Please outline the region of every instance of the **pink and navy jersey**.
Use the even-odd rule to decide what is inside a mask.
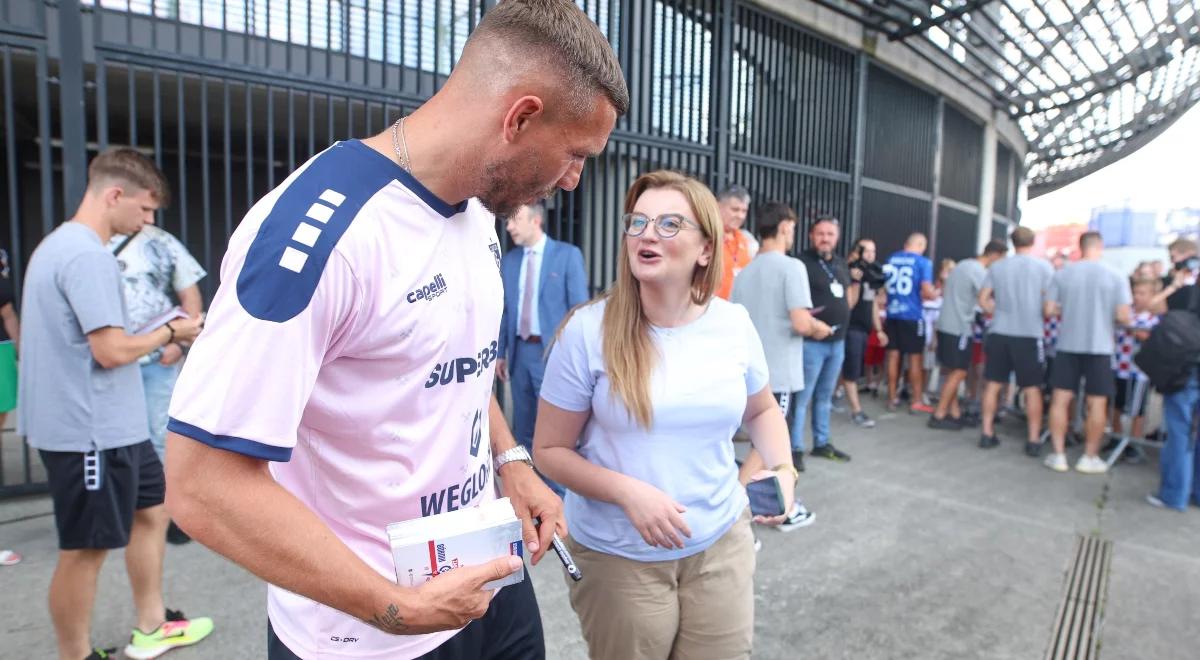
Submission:
[[[1159,317],[1148,311],[1135,312],[1132,325],[1126,328],[1118,328],[1115,334],[1116,351],[1112,361],[1115,376],[1124,379],[1135,377],[1145,380],[1146,376],[1134,363],[1133,358],[1140,349],[1140,342],[1133,333],[1138,330],[1149,330],[1155,327],[1159,321]]]
[[[380,575],[395,581],[395,570],[385,530],[387,524],[477,505],[495,498],[488,420],[503,296],[494,216],[473,199],[453,206],[442,201],[390,160],[358,141],[339,142],[310,160],[254,206],[231,236],[205,329],[191,351],[173,394],[170,430],[211,446],[270,461],[270,473]],[[391,636],[343,613],[272,585],[268,590],[268,615],[280,639],[302,658],[415,658],[437,647],[456,633]]]

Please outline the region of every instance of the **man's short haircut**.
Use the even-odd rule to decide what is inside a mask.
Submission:
[[[1080,236],[1079,244],[1081,251],[1103,246],[1103,239],[1101,234],[1096,231],[1089,231],[1084,233]]]
[[[820,223],[831,223],[840,229],[840,223],[839,219],[832,215],[828,214],[818,214],[813,219],[809,227],[810,232],[814,230]]]
[[[514,46],[524,57],[535,58],[542,62],[560,66],[567,78],[563,83],[569,108],[579,115],[590,113],[595,92],[603,93],[620,117],[627,112],[630,104],[628,89],[618,60],[611,46],[598,27],[575,3],[568,0],[503,0],[487,11],[468,41],[468,46],[477,41],[494,39],[496,43]]]
[[[928,245],[928,240],[924,233],[918,232],[914,232],[905,239],[904,246],[907,246],[916,240],[920,240],[926,242]]]
[[[995,255],[1002,256],[1006,255],[1008,250],[1006,242],[998,239],[991,239],[985,246],[983,253],[985,256],[990,255]]]
[[[762,205],[758,212],[757,231],[760,238],[764,240],[776,237],[780,226],[787,221],[797,221],[797,215],[791,207],[781,201],[769,201]]]
[[[1168,251],[1177,254],[1195,254],[1198,250],[1197,242],[1187,238],[1178,238],[1171,242],[1168,247]]]
[[[544,202],[538,201],[525,205],[528,209],[531,217],[536,217],[544,223],[546,218],[547,210]]]
[[[723,202],[729,199],[737,199],[748,205],[751,203],[751,195],[747,189],[737,184],[731,184],[722,190],[717,196],[718,203]]]
[[[125,185],[140,191],[149,191],[161,209],[167,207],[170,202],[170,188],[165,177],[152,160],[135,149],[128,147],[112,147],[102,152],[91,161],[88,168],[88,188],[92,189],[112,185]]]
[[[1034,231],[1027,227],[1018,227],[1011,233],[1011,240],[1014,248],[1024,248],[1032,246],[1036,239],[1036,235]]]

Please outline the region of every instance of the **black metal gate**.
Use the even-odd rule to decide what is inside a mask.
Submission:
[[[160,215],[160,224],[180,238],[209,272],[201,287],[209,299],[219,282],[219,267],[229,235],[251,205],[311,155],[340,139],[370,135],[427,99],[444,81],[490,0],[58,0],[0,0],[0,106],[3,116],[0,175],[7,194],[0,226],[17,281],[36,243],[73,210],[82,193],[87,160],[109,144],[133,145],[153,157],[171,181],[174,203]],[[639,173],[661,166],[687,172],[717,188],[739,182],[760,202],[775,198],[793,205],[805,218],[830,213],[843,219],[843,245],[864,234],[878,240],[881,251],[895,248],[909,231],[929,232],[936,251],[959,257],[975,248],[980,175],[979,123],[865,55],[835,44],[748,0],[576,0],[613,43],[629,83],[633,107],[617,124],[606,151],[587,165],[579,188],[549,201],[548,234],[583,248],[595,293],[614,279],[623,191]],[[43,479],[20,440],[9,434],[0,453],[0,495],[27,491]],[[1021,168],[1011,149],[999,145],[994,208],[1000,222],[1016,215],[1015,191]]]

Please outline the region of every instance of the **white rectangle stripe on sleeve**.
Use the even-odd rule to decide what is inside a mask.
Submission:
[[[296,229],[292,237],[293,240],[306,246],[310,247],[314,246],[320,235],[320,229],[313,225],[303,222],[301,222]]]
[[[320,195],[319,199],[330,204],[335,207],[339,207],[345,199],[345,195],[334,190],[330,189],[327,189]]]
[[[291,247],[287,247],[284,252],[279,262],[280,266],[297,273],[301,272],[308,257],[308,255],[301,251]]]
[[[333,215],[334,209],[319,203],[313,203],[307,211],[306,216],[321,223],[326,223]]]

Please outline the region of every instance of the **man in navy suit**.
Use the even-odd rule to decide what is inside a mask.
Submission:
[[[506,228],[516,246],[502,257],[501,268],[505,297],[500,331],[497,376],[504,382],[511,382],[513,402],[513,430],[518,442],[531,451],[538,399],[544,371],[545,347],[570,309],[588,300],[587,278],[582,253],[576,246],[549,238],[542,229],[546,210],[541,203],[521,207],[508,219]]]

